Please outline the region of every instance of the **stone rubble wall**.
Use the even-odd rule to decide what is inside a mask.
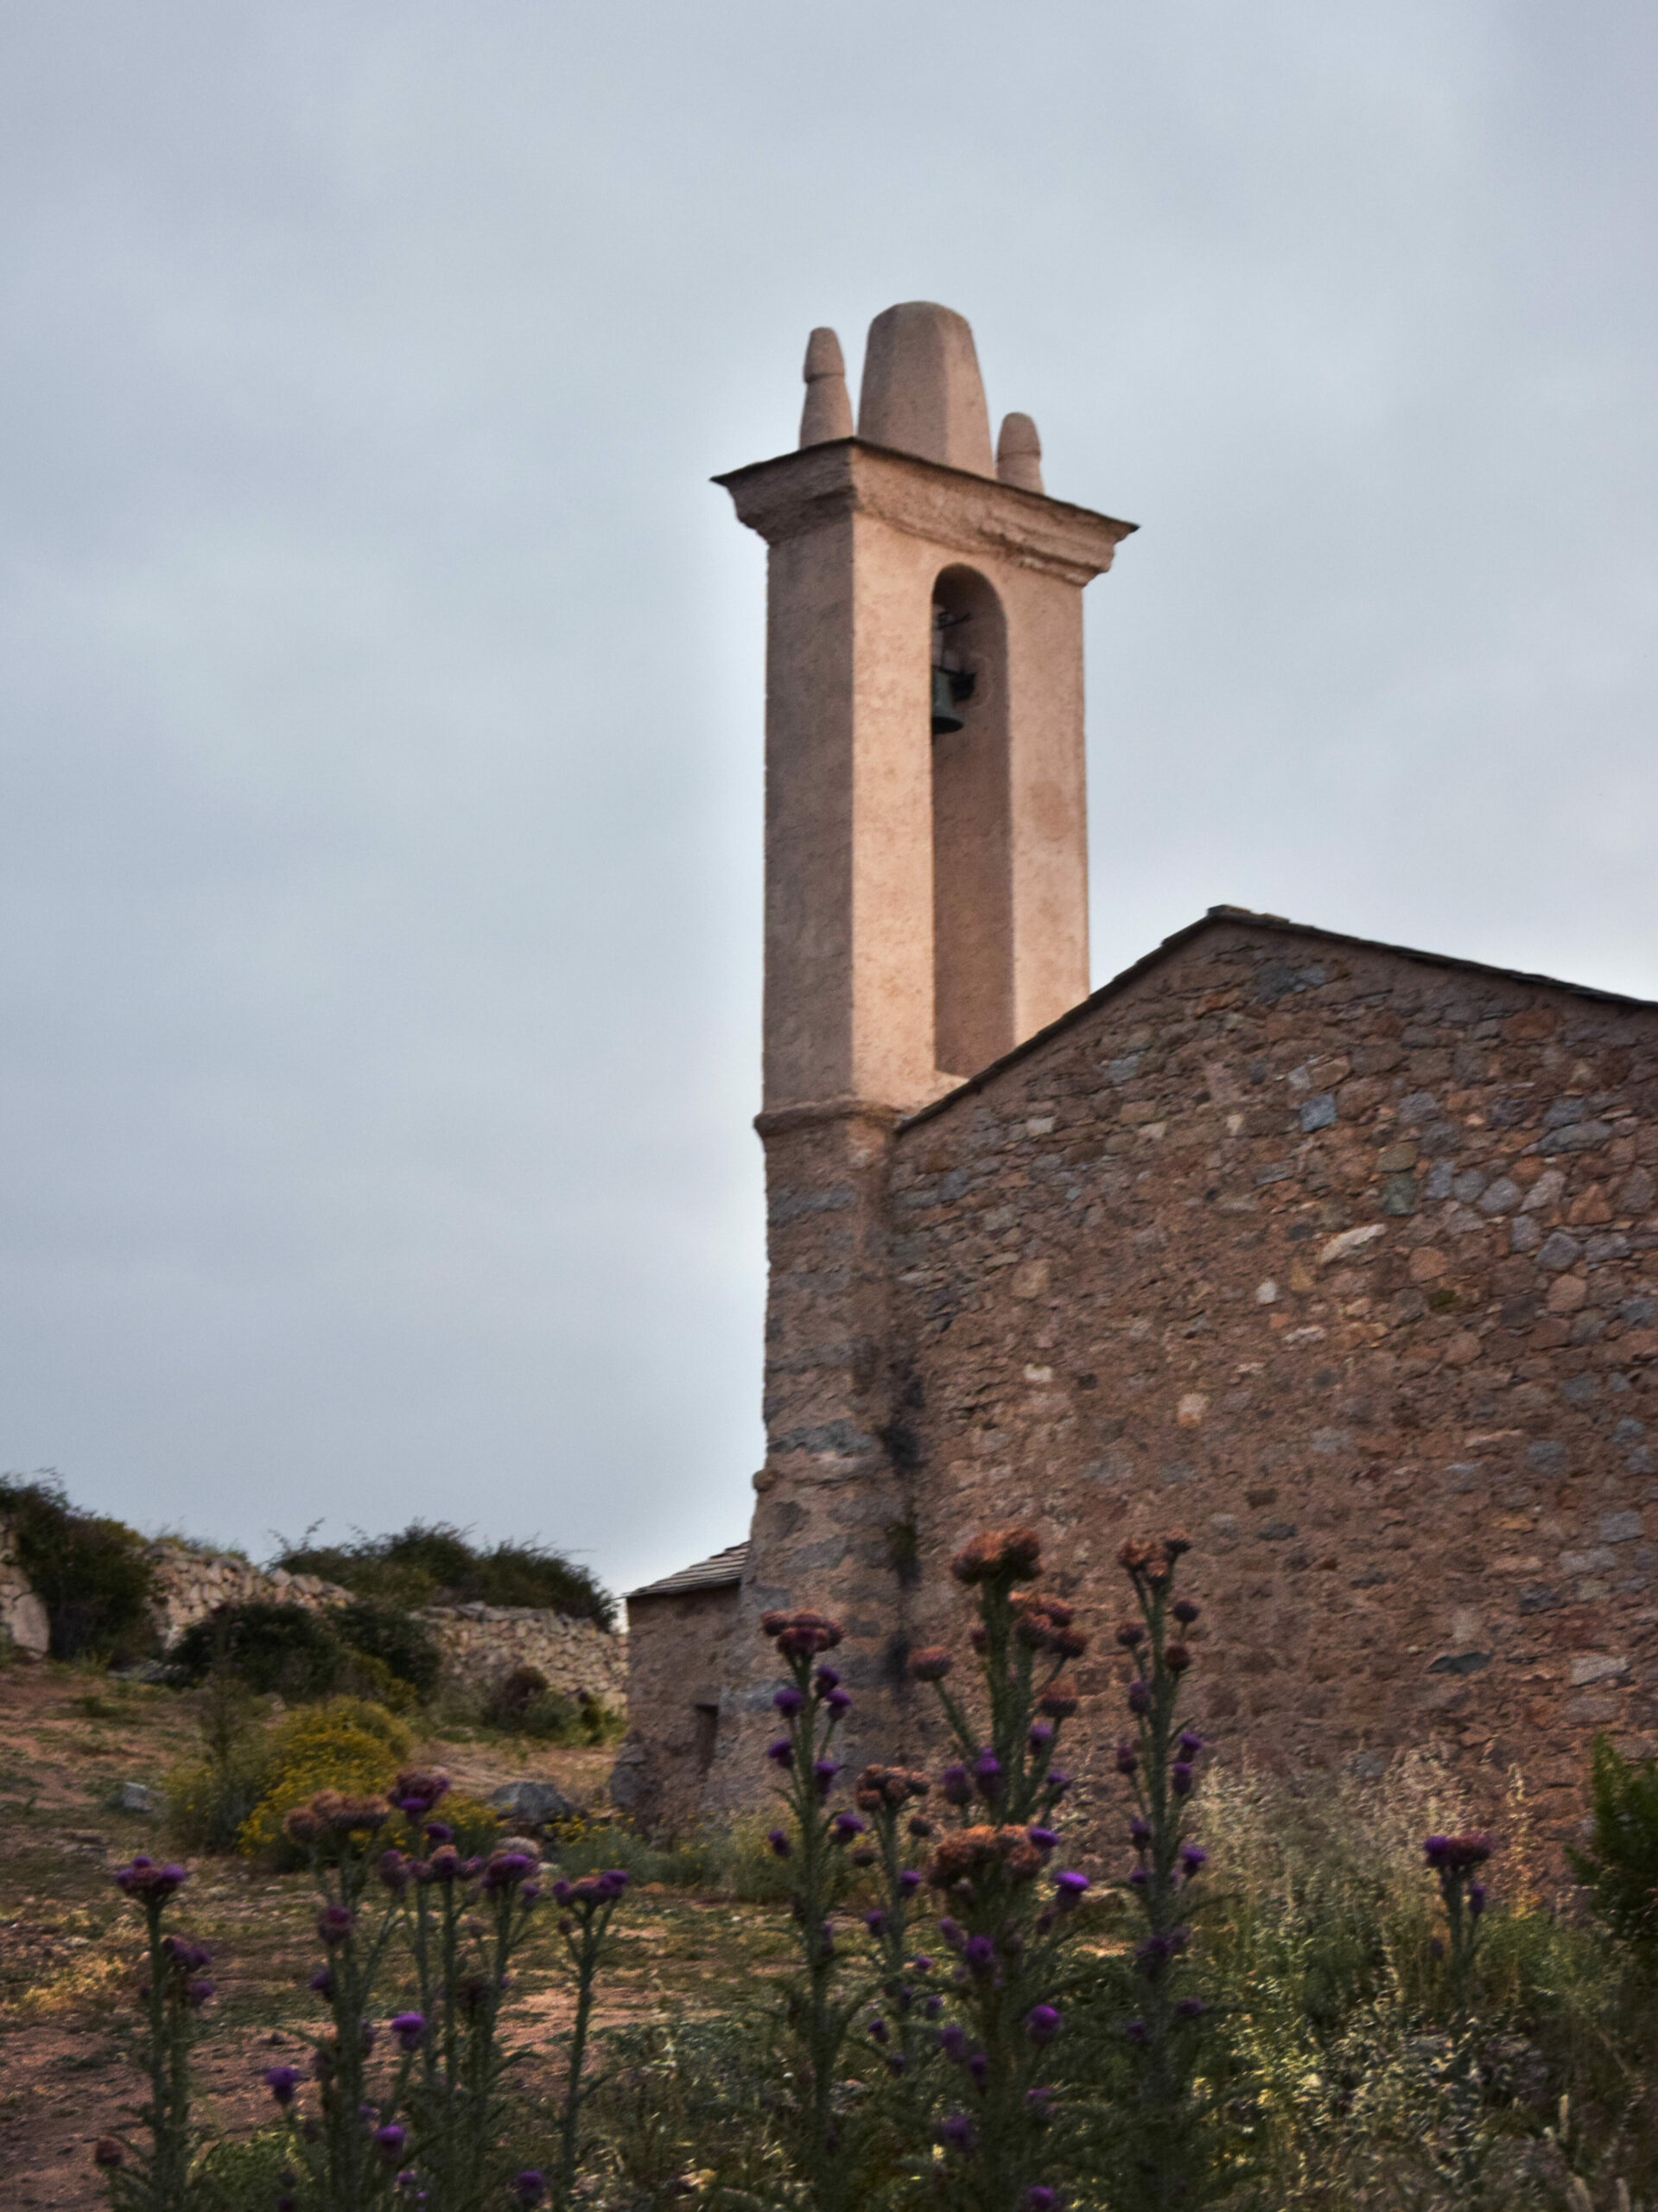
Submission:
[[[441,1649],[446,1679],[457,1683],[485,1683],[520,1665],[532,1666],[544,1676],[551,1691],[572,1698],[585,1694],[619,1709],[626,1702],[628,1639],[549,1610],[468,1605],[422,1609],[418,1617],[433,1633]]]
[[[8,1643],[14,1656],[29,1659],[44,1659],[49,1650],[49,1627],[44,1605],[35,1593],[15,1558],[11,1526],[0,1517],[0,1640]]]
[[[351,1602],[351,1592],[314,1576],[259,1568],[235,1555],[203,1554],[181,1545],[164,1542],[153,1547],[149,1555],[155,1572],[156,1597],[151,1611],[162,1647],[169,1649],[189,1627],[222,1605],[253,1603],[295,1605],[316,1611]]]
[[[551,1688],[567,1696],[590,1695],[609,1705],[626,1703],[627,1640],[549,1610],[471,1605],[424,1608],[418,1614],[439,1643],[447,1681],[475,1684],[492,1681],[518,1665],[533,1665],[545,1675]],[[257,1567],[236,1555],[208,1554],[165,1541],[149,1548],[156,1590],[151,1614],[163,1649],[170,1649],[188,1628],[221,1605],[255,1603],[295,1605],[319,1612],[352,1603],[351,1591],[314,1576]],[[0,1629],[20,1656],[44,1658],[49,1647],[46,1611],[13,1559],[10,1527],[0,1519]]]

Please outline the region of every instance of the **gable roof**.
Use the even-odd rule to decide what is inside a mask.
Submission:
[[[1334,931],[1223,903],[1210,907],[1203,917],[1171,936],[1074,1007],[950,1090],[899,1122],[900,1131],[934,1117],[975,1092],[1107,1003],[1163,961],[1213,928],[1236,922],[1285,936],[1315,938],[1327,944],[1534,987],[1560,990],[1589,1001],[1642,1011],[1658,1012],[1658,1002],[1544,976]]]
[[[747,1560],[748,1546],[746,1541],[727,1548],[703,1560],[625,1594],[627,1599],[677,1594],[734,1586],[740,1582]]]

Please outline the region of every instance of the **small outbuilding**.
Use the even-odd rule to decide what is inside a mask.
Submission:
[[[748,1547],[745,1541],[627,1594],[629,1732],[619,1751],[610,1783],[614,1807],[654,1834],[672,1834],[693,1826],[700,1815],[702,1785],[715,1753],[721,1698]]]

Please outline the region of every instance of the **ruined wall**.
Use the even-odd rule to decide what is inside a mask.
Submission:
[[[175,1543],[161,1542],[149,1554],[156,1580],[152,1613],[162,1649],[169,1649],[189,1627],[222,1605],[252,1603],[295,1605],[314,1611],[352,1602],[352,1592],[315,1576],[291,1574],[282,1569],[264,1570],[233,1554],[212,1554]]]
[[[601,1630],[591,1622],[574,1619],[546,1609],[490,1607],[476,1605],[420,1609],[417,1616],[439,1643],[446,1679],[462,1685],[485,1683],[521,1664],[534,1667],[544,1675],[550,1690],[570,1698],[588,1695],[608,1706],[620,1707],[626,1699],[628,1661],[626,1639]]]
[[[634,1596],[628,1602],[626,1702],[631,1728],[619,1751],[609,1784],[611,1802],[645,1830],[672,1835],[693,1828],[702,1812],[702,1789],[715,1754],[721,1696],[734,1662],[732,1642],[739,1616],[739,1586],[734,1580],[717,1587],[670,1594]]]
[[[626,1698],[627,1660],[626,1639],[549,1610],[467,1605],[421,1609],[418,1615],[439,1645],[447,1681],[463,1684],[486,1682],[522,1664],[538,1668],[552,1690],[573,1698],[586,1695],[619,1707]],[[233,1554],[212,1554],[164,1541],[149,1554],[156,1576],[152,1615],[163,1651],[172,1647],[188,1627],[225,1604],[286,1604],[321,1611],[352,1602],[352,1592],[314,1576],[260,1568]],[[13,1558],[10,1525],[0,1519],[0,1627],[21,1656],[44,1657],[48,1643],[45,1611]]]
[[[984,1083],[900,1128],[892,1151],[893,1369],[911,1377],[897,1443],[913,1461],[920,1569],[913,1633],[928,1639],[957,1618],[947,1555],[973,1526],[1016,1516],[1045,1532],[1058,1589],[1079,1594],[1101,1632],[1081,1675],[1094,1760],[1115,1739],[1120,1709],[1109,1631],[1121,1611],[1113,1555],[1122,1535],[1183,1523],[1197,1543],[1185,1578],[1206,1605],[1192,1689],[1218,1740],[1270,1761],[1343,1761],[1373,1774],[1398,1746],[1431,1740],[1478,1783],[1521,1760],[1547,1824],[1576,1818],[1587,1742],[1599,1728],[1645,1751],[1658,1720],[1658,1012],[1239,920],[1216,923]]]

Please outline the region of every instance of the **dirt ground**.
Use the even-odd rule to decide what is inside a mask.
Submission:
[[[197,1745],[190,1699],[175,1693],[53,1664],[0,1672],[0,2204],[8,2212],[102,2204],[90,2150],[99,2135],[126,2126],[141,2083],[132,2066],[138,1916],[113,1887],[110,1874],[139,1849],[173,1857],[157,1818],[111,1809],[122,1783],[159,1785],[167,1768]],[[270,2118],[262,2068],[303,2056],[306,2033],[321,2024],[323,2008],[305,1986],[317,1962],[314,1893],[304,1874],[277,1878],[237,1859],[188,1859],[192,1878],[173,1923],[213,1949],[213,2030],[199,2048],[202,2109],[211,2126],[233,2137]],[[602,2020],[668,2020],[697,2010],[716,1984],[775,1966],[780,1954],[777,1916],[747,1906],[645,1887],[616,1919],[616,1961],[606,1981]],[[421,1760],[445,1767],[458,1785],[480,1796],[511,1778],[549,1778],[579,1802],[600,1808],[612,1753],[485,1739],[433,1739],[418,1747]],[[528,2082],[556,2073],[547,2037],[562,2024],[567,2001],[556,1940],[549,1923],[519,1956],[511,2011],[511,2039],[529,2045]]]

